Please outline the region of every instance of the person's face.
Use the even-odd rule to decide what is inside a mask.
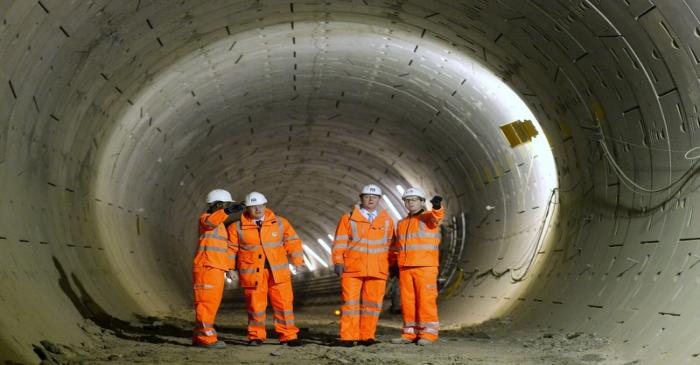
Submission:
[[[249,216],[253,218],[258,219],[264,218],[264,216],[266,205],[264,204],[262,205],[258,205],[246,207],[246,210]]]
[[[369,211],[375,211],[378,206],[380,196],[376,195],[363,194],[362,196],[361,194],[361,207]]]
[[[415,196],[409,196],[404,199],[403,199],[406,209],[412,214],[417,212],[423,208],[423,203],[419,197]]]

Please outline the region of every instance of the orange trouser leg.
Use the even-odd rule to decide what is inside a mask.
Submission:
[[[365,278],[363,282],[361,297],[360,324],[360,340],[364,340],[375,339],[376,326],[382,309],[383,299],[386,287],[386,279],[372,278]]]
[[[193,344],[209,344],[217,342],[217,334],[214,328],[215,317],[222,299],[224,284],[224,271],[222,270],[210,267],[195,267],[193,271],[195,319],[196,323],[193,335]]]
[[[418,267],[411,270],[416,291],[417,315],[417,320],[419,328],[418,337],[433,341],[438,340],[439,324],[437,305],[438,290],[437,285],[438,267]]]
[[[275,329],[279,336],[280,342],[286,342],[297,338],[297,334],[299,331],[294,322],[295,319],[293,311],[293,291],[291,282],[279,283],[275,284],[271,274],[270,276],[269,289],[269,298],[273,308]]]
[[[399,275],[400,294],[401,300],[401,305],[403,320],[403,326],[402,337],[413,342],[417,337],[417,315],[416,291],[414,287],[414,280],[411,268],[401,268]]]
[[[268,281],[271,280],[271,274],[269,269],[265,269],[262,274],[262,278],[258,283],[257,287],[253,288],[245,288],[244,293],[246,301],[248,313],[248,340],[267,340],[265,325],[268,291]]]
[[[340,339],[343,340],[355,341],[360,339],[360,300],[363,278],[342,276],[341,281],[341,288],[342,292],[341,296],[343,303],[341,308],[340,329]]]

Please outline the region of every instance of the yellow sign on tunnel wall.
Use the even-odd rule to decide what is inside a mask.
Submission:
[[[529,142],[538,135],[538,133],[531,120],[526,119],[522,121],[518,120],[511,123],[500,126],[502,132],[508,141],[511,147],[514,147],[524,143]]]

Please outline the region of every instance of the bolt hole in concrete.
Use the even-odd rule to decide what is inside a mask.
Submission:
[[[523,100],[508,85],[521,65],[513,59],[500,70],[469,56],[469,51],[417,26],[369,17],[360,19],[341,12],[334,15],[310,13],[290,22],[278,15],[226,29],[226,36],[191,33],[188,38],[163,37],[126,40],[109,31],[86,53],[72,79],[83,88],[76,100],[66,93],[62,121],[75,129],[63,136],[85,163],[65,162],[68,167],[51,169],[51,187],[65,190],[60,201],[71,214],[55,212],[42,230],[68,240],[49,244],[56,253],[37,260],[49,271],[40,292],[29,293],[11,289],[16,295],[3,324],[13,316],[22,320],[6,325],[22,335],[2,334],[3,355],[12,361],[55,363],[189,363],[194,362],[291,363],[574,364],[616,361],[605,340],[588,331],[579,333],[509,316],[519,306],[527,313],[546,300],[527,294],[547,269],[546,263],[559,238],[549,232],[558,222],[558,194],[556,169],[547,135]],[[443,196],[449,213],[442,230],[440,283],[442,339],[430,348],[390,345],[388,340],[399,333],[401,315],[386,312],[377,334],[382,343],[368,348],[340,349],[330,345],[337,334],[338,285],[328,268],[330,258],[327,241],[340,215],[356,204],[358,188],[373,181],[384,189],[383,205],[397,219],[406,213],[400,201],[402,190],[412,185]],[[227,187],[239,201],[250,190],[265,192],[272,208],[293,222],[303,240],[310,273],[295,275],[297,315],[307,345],[299,349],[281,348],[272,341],[256,349],[245,348],[245,317],[239,291],[230,285],[217,326],[223,340],[234,346],[220,352],[189,348],[191,321],[191,261],[197,237],[195,223],[206,192],[215,187]],[[538,136],[512,147],[500,127],[516,121],[532,121]],[[79,43],[78,32],[64,26],[61,33]],[[23,97],[19,81],[10,84],[15,100]],[[11,260],[28,260],[29,253],[14,253]],[[134,42],[128,52],[119,47],[120,42]],[[155,31],[159,21],[149,18],[148,27]],[[16,304],[22,301],[34,303],[29,309]],[[536,97],[526,96],[526,101],[536,107]],[[77,61],[65,57],[62,62],[73,66]],[[564,303],[550,300],[552,307]]]

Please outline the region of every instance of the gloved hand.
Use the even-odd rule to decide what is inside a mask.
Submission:
[[[244,210],[245,206],[244,204],[238,203],[232,203],[227,206],[224,210],[225,213],[231,215],[229,214],[240,212]]]
[[[231,279],[229,280],[235,281],[237,278],[237,274],[235,270],[228,270],[225,274],[226,278]]]
[[[308,267],[304,264],[300,265],[295,265],[294,268],[297,275],[299,274],[303,274],[304,273],[309,272]]]
[[[392,265],[394,266],[390,266],[389,271],[389,277],[391,278],[398,277],[399,273],[399,270],[397,265]]]
[[[344,265],[342,264],[335,264],[334,267],[334,271],[336,275],[341,276],[344,271]]]
[[[432,208],[436,210],[441,208],[441,203],[443,199],[441,196],[435,195],[430,201],[432,205]]]

